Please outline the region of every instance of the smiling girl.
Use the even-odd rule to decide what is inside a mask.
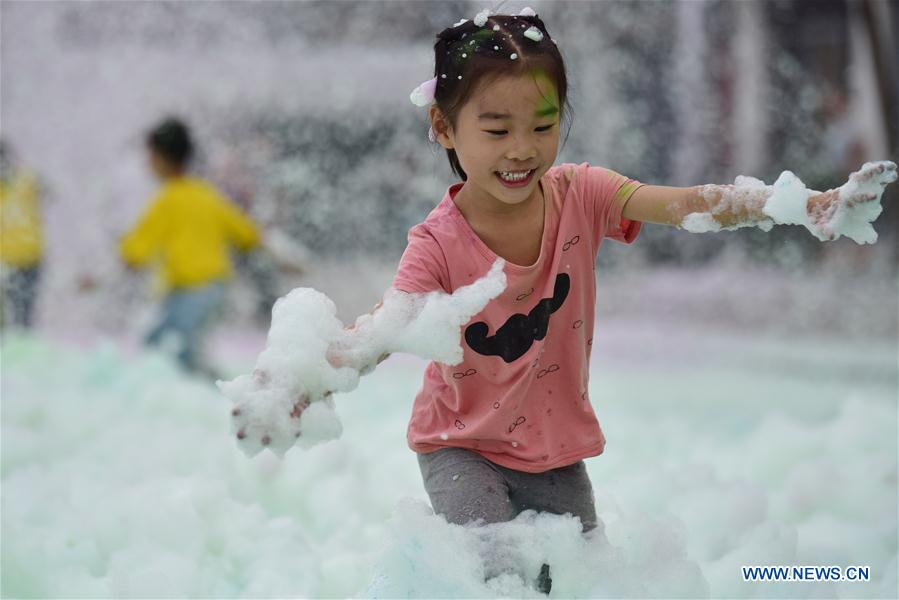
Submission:
[[[453,366],[431,361],[413,406],[407,433],[408,446],[417,453],[424,484],[435,512],[455,524],[507,522],[525,510],[575,515],[588,537],[603,536],[584,459],[602,454],[606,441],[588,396],[589,359],[594,337],[597,256],[604,240],[633,244],[645,222],[701,231],[757,226],[766,231],[775,223],[803,224],[822,241],[846,234],[857,241],[877,239],[869,224],[877,216],[882,188],[897,177],[895,163],[868,163],[841,188],[823,193],[807,191],[797,179],[783,176],[773,187],[754,180],[734,185],[711,185],[682,188],[646,185],[610,170],[584,162],[555,165],[560,141],[560,123],[570,115],[566,69],[558,47],[532,9],[517,15],[490,15],[487,10],[440,32],[436,43],[434,76],[411,92],[412,102],[428,109],[431,140],[445,149],[453,173],[459,177],[423,222],[412,227],[392,287],[406,293],[453,292],[483,277],[498,259],[504,259],[507,288],[462,328],[463,362]],[[333,347],[327,358],[335,366],[351,366],[366,373],[371,365],[354,364],[352,348]],[[550,588],[549,567],[544,565],[536,587],[546,593]]]
[[[583,460],[602,453],[606,442],[588,396],[588,365],[594,333],[595,262],[603,240],[632,244],[645,222],[682,227],[686,217],[704,216],[707,230],[754,226],[769,230],[773,219],[763,210],[773,188],[714,185],[682,188],[646,185],[597,165],[567,163],[556,166],[561,121],[570,115],[564,60],[541,19],[527,8],[518,15],[490,15],[487,11],[440,32],[435,45],[435,75],[412,92],[411,100],[429,109],[430,139],[444,147],[452,170],[462,181],[450,185],[437,207],[411,231],[392,287],[412,294],[440,290],[449,293],[480,278],[498,257],[506,260],[507,289],[464,327],[464,362],[457,366],[429,363],[408,426],[408,444],[417,454],[425,486],[435,511],[454,523],[508,521],[526,509],[578,516],[586,533],[598,527],[591,485]],[[858,186],[808,195],[807,227],[821,239],[834,239],[834,222],[841,210],[880,199]],[[868,164],[850,182],[885,184],[895,178],[895,163]]]
[[[463,181],[451,185],[438,205],[423,222],[412,228],[392,287],[412,294],[440,290],[449,293],[480,278],[498,257],[506,260],[507,288],[464,328],[464,363],[452,367],[432,362],[427,367],[422,388],[416,397],[408,430],[408,446],[417,453],[426,491],[436,512],[454,523],[507,521],[527,509],[579,516],[585,533],[598,527],[592,490],[583,459],[602,453],[605,440],[587,394],[589,353],[593,338],[595,291],[594,263],[603,238],[630,244],[640,232],[641,222],[623,215],[624,206],[643,185],[607,169],[581,164],[554,165],[559,147],[561,120],[569,115],[564,61],[541,20],[527,9],[520,15],[481,15],[440,32],[435,48],[435,77],[416,89],[412,98],[417,105],[429,104],[430,138],[445,148],[453,172]],[[549,586],[545,572],[540,588]]]

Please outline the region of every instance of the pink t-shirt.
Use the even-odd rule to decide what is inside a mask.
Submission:
[[[423,385],[415,399],[406,437],[411,450],[426,454],[447,446],[468,448],[505,467],[528,472],[541,472],[575,463],[584,458],[601,454],[606,442],[587,395],[589,357],[593,335],[595,300],[595,260],[604,237],[629,244],[637,237],[642,223],[621,218],[624,203],[641,184],[604,168],[581,164],[566,163],[550,168],[540,179],[546,201],[543,239],[538,262],[528,267],[506,262],[507,289],[463,327],[463,363],[453,366],[432,362],[426,368]],[[497,257],[473,231],[452,200],[464,183],[451,184],[443,199],[424,221],[410,229],[406,246],[392,287],[413,294],[441,289],[449,293],[485,275]]]

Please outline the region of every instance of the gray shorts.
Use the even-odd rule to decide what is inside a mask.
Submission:
[[[539,473],[531,473],[514,470],[493,463],[475,451],[461,448],[447,447],[428,454],[417,454],[425,488],[435,513],[443,515],[448,522],[462,525],[482,519],[484,524],[509,521],[523,511],[530,510],[560,514],[569,513],[580,518],[584,533],[598,527],[592,488],[583,460],[568,466]]]

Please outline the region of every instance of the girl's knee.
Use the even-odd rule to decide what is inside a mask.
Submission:
[[[516,511],[507,494],[499,492],[492,492],[489,488],[486,493],[473,498],[465,498],[456,503],[451,503],[440,512],[448,522],[460,525],[465,525],[475,522],[483,525],[510,521],[515,517]]]
[[[436,513],[444,516],[448,522],[463,525],[473,521],[482,521],[486,523],[504,522],[512,519],[517,513],[510,499],[509,488],[502,475],[483,458],[474,453],[460,449],[445,449],[431,455],[419,457],[425,488]]]

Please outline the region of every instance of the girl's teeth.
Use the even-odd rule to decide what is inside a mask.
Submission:
[[[521,181],[527,178],[531,171],[527,171],[525,172],[519,172],[515,173],[505,172],[499,172],[500,176],[504,179],[511,181]]]

